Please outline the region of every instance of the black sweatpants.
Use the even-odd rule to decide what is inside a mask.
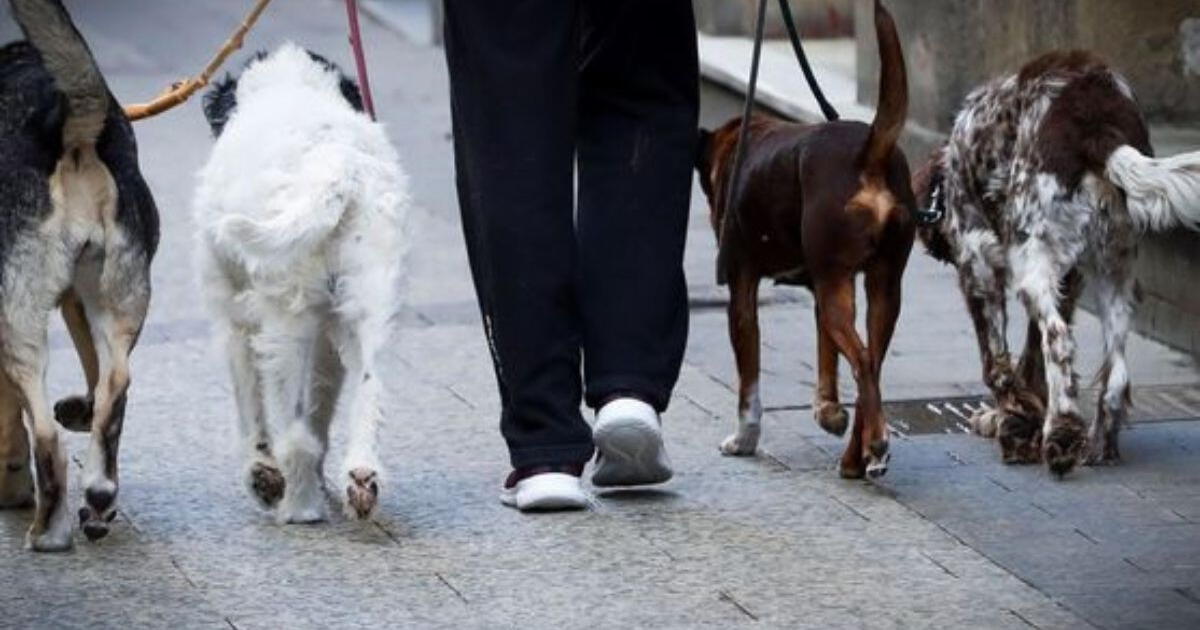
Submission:
[[[593,451],[590,428],[580,414],[581,394],[592,408],[615,394],[634,394],[663,411],[677,379],[687,336],[688,317],[686,287],[682,268],[698,115],[698,73],[692,0],[445,0],[445,45],[450,75],[458,192],[471,268],[496,371],[502,404],[501,428],[515,467],[587,461]],[[587,392],[580,376],[581,355]]]

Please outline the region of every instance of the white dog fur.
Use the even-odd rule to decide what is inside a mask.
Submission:
[[[198,263],[209,309],[227,351],[234,388],[247,482],[252,493],[283,522],[314,522],[326,518],[322,468],[334,411],[350,424],[347,451],[333,487],[345,487],[343,499],[347,516],[369,517],[375,508],[383,473],[377,451],[377,435],[384,418],[380,406],[381,384],[374,366],[397,304],[398,285],[407,242],[403,229],[410,206],[406,175],[381,126],[353,107],[339,86],[346,81],[332,64],[322,63],[295,44],[288,44],[251,63],[236,82],[236,107],[223,123],[208,163],[199,173],[194,215],[199,231]]]

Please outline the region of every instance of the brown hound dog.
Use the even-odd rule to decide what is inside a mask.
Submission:
[[[888,430],[881,404],[880,371],[901,307],[901,280],[915,236],[914,201],[906,158],[896,145],[905,122],[907,107],[906,69],[893,17],[876,1],[875,20],[881,59],[880,103],[873,124],[841,121],[803,126],[756,114],[751,123],[741,180],[730,210],[724,208],[740,122],[738,117],[711,133],[702,130],[697,165],[702,187],[710,203],[712,222],[723,250],[724,278],[730,286],[729,330],[739,373],[738,430],[720,446],[725,455],[753,455],[760,436],[758,288],[762,278],[809,287],[815,294],[818,333],[819,377],[813,406],[815,418],[824,430],[840,436],[846,431],[848,415],[838,401],[837,380],[838,351],[849,361],[859,388],[853,431],[839,468],[843,477],[881,476],[888,469]],[[864,272],[868,302],[868,337],[865,345],[855,327],[855,277]]]

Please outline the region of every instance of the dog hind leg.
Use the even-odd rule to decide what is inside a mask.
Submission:
[[[54,406],[54,413],[57,421],[67,430],[85,433],[91,429],[94,401],[94,392],[98,381],[99,361],[84,306],[76,292],[72,289],[65,294],[60,305],[61,313],[78,355],[85,377],[87,388],[87,394],[66,397],[58,401]]]
[[[224,350],[232,384],[237,417],[238,442],[244,464],[243,477],[248,491],[265,510],[276,506],[285,493],[285,478],[276,459],[264,407],[262,381],[251,339],[260,324],[255,313],[245,301],[239,299],[241,272],[231,265],[221,263],[209,242],[200,243],[197,260],[208,309],[214,322],[215,333]]]
[[[868,348],[872,360],[871,365],[876,383],[881,383],[882,367],[901,311],[902,282],[906,259],[899,260],[881,259],[867,269],[865,283],[868,302]],[[868,473],[876,477],[885,473],[890,456],[888,449],[888,425],[882,411],[882,400],[873,402],[881,411],[865,429],[864,441],[868,451]]]
[[[818,336],[818,381],[813,403],[814,418],[820,427],[827,432],[840,437],[845,433],[849,420],[848,414],[839,401],[838,384],[838,359],[837,348],[832,338],[821,323],[820,310],[817,306],[814,311]]]
[[[1042,424],[1048,402],[1047,384],[1040,326],[1036,318],[1029,317],[1024,347],[1016,371],[1016,379],[1011,390],[1006,392],[999,412],[1001,419],[998,424],[997,436],[1007,463],[1033,463],[1041,460],[1040,445]],[[1082,292],[1083,279],[1078,270],[1071,270],[1060,284],[1061,299],[1058,310],[1064,321],[1071,325],[1077,301]]]
[[[998,248],[994,235],[988,232],[976,231],[971,239],[964,238],[963,253],[958,265],[959,281],[977,337],[982,365],[983,379],[1001,407],[1013,384],[1015,378],[1011,364],[1006,336],[1007,316],[1005,301],[1005,270],[994,262],[995,253],[991,250]],[[1004,413],[1001,408],[992,410],[981,410],[969,419],[970,427],[983,437],[994,437]]]
[[[338,401],[345,377],[345,371],[330,331],[323,331],[318,337],[314,354],[314,364],[310,386],[310,393],[312,406],[311,415],[314,431],[327,450],[329,445],[329,433],[337,408]]]
[[[1042,433],[1042,457],[1051,472],[1061,476],[1070,471],[1078,461],[1085,444],[1084,427],[1076,404],[1077,380],[1073,370],[1075,344],[1070,326],[1060,311],[1059,284],[1066,275],[1056,258],[1054,247],[1037,239],[1031,239],[1015,248],[1011,256],[1015,286],[1031,318],[1036,319],[1042,334],[1042,351],[1044,359],[1047,387],[1047,407]]]
[[[1018,377],[1029,393],[1037,397],[1041,402],[1044,409],[1047,397],[1044,364],[1041,348],[1042,339],[1040,329],[1036,320],[1030,319],[1027,325],[1025,344],[1016,371]]]
[[[119,487],[118,459],[128,391],[131,382],[130,355],[139,337],[148,311],[150,295],[149,269],[140,252],[112,248],[106,255],[98,276],[82,271],[76,276],[76,288],[91,329],[92,342],[97,358],[97,379],[92,393],[91,428],[88,451],[83,472],[84,502],[79,511],[80,524],[86,536],[93,541],[107,535],[110,523],[116,515],[116,503]]]
[[[1125,346],[1133,315],[1135,299],[1135,280],[1127,265],[1119,265],[1116,270],[1101,279],[1096,288],[1104,338],[1105,356],[1104,365],[1099,375],[1101,390],[1097,407],[1097,415],[1092,424],[1089,436],[1090,451],[1088,457],[1088,464],[1110,464],[1120,462],[1118,439],[1122,424],[1127,420],[1130,401],[1130,383],[1125,356]]]
[[[281,308],[271,308],[264,315],[262,330],[254,337],[253,344],[262,381],[264,407],[269,425],[283,430],[283,441],[279,459],[286,486],[277,508],[277,520],[289,523],[314,523],[327,518],[321,464],[324,457],[324,443],[314,432],[306,399],[306,391],[311,379],[312,356],[319,330],[319,320],[310,313],[292,314]]]
[[[34,490],[29,439],[23,421],[19,394],[6,376],[0,371],[0,509],[28,507],[33,504]]]
[[[844,274],[837,277],[817,279],[816,294],[822,326],[829,334],[839,350],[851,366],[858,388],[858,395],[855,407],[854,422],[849,443],[841,458],[840,473],[843,478],[861,478],[868,472],[866,461],[868,454],[864,448],[864,440],[867,429],[882,412],[879,406],[880,397],[872,358],[855,328],[855,289],[852,274]]]
[[[1037,321],[1031,318],[1028,323],[1024,348],[1017,367],[1017,373],[1021,390],[1036,397],[1040,404],[1038,414],[1039,418],[1046,405],[1047,396],[1044,359],[1041,348],[1041,333]],[[1072,324],[1075,308],[1083,288],[1083,277],[1077,269],[1071,271],[1061,283],[1061,298],[1059,312],[1068,324]]]
[[[237,429],[245,466],[243,476],[248,490],[264,509],[270,509],[276,506],[285,493],[286,481],[275,456],[271,436],[267,425],[264,407],[262,386],[255,353],[251,344],[251,331],[235,322],[224,322],[222,335],[232,382],[237,414]]]
[[[983,380],[996,400],[996,408],[980,407],[967,422],[977,434],[989,438],[996,437],[1000,445],[1003,461],[1013,463],[1037,461],[1040,457],[1038,450],[1043,407],[1029,403],[1020,393],[1018,378],[1010,357],[1007,338],[1007,315],[1005,297],[1007,273],[995,234],[987,230],[976,229],[960,238],[962,252],[958,265],[960,287],[975,329],[981,358]]]
[[[32,433],[35,477],[35,514],[26,537],[28,547],[37,551],[63,551],[72,546],[72,524],[66,503],[67,467],[56,423],[52,416],[43,381],[47,362],[46,330],[47,326],[46,312],[38,308],[15,317],[7,308],[0,336],[4,341],[2,362],[8,374],[8,378],[20,393],[27,422],[26,430]]]
[[[61,248],[51,246],[39,236],[27,235],[14,242],[8,252],[3,280],[5,289],[0,294],[0,366],[18,397],[24,414],[26,435],[31,435],[35,492],[35,507],[33,519],[26,536],[26,546],[37,551],[64,551],[72,546],[72,522],[66,499],[68,485],[66,460],[45,388],[45,376],[48,358],[47,333],[49,313],[68,286],[73,257]],[[18,269],[38,272],[13,273]]]
[[[738,386],[738,418],[736,431],[722,442],[719,448],[723,455],[746,456],[755,454],[761,434],[761,417],[763,412],[759,391],[760,353],[760,336],[757,310],[759,277],[751,270],[742,265],[731,265],[729,286],[730,296],[728,307],[728,329],[736,360],[739,381]]]
[[[381,393],[381,383],[375,363],[377,351],[382,344],[386,331],[386,319],[379,313],[352,320],[339,322],[336,345],[344,370],[343,386],[348,404],[346,414],[349,425],[349,434],[341,479],[345,484],[344,511],[348,517],[363,519],[370,518],[377,506],[383,474],[377,450],[379,431],[383,421],[379,400]]]
[[[286,482],[275,455],[263,405],[263,394],[254,352],[251,347],[249,333],[241,328],[229,332],[227,344],[230,370],[233,377],[235,398],[238,414],[238,426],[246,467],[244,475],[247,487],[264,508],[270,509],[279,503],[285,492]]]

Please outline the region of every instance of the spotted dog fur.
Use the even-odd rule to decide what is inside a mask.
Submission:
[[[1132,272],[1138,235],[1146,230],[1195,225],[1200,215],[1200,152],[1154,160],[1146,126],[1128,82],[1090,52],[1052,52],[1031,62],[1014,75],[1000,78],[975,90],[967,98],[948,141],[913,178],[918,199],[933,212],[945,212],[944,221],[920,233],[932,255],[955,265],[981,350],[984,380],[996,398],[997,408],[978,412],[970,421],[977,433],[998,438],[1006,462],[1044,460],[1054,474],[1067,474],[1082,457],[1092,464],[1119,460],[1118,433],[1131,401],[1124,349],[1138,291]],[[1098,415],[1087,428],[1079,413],[1071,316],[1084,275],[1094,281],[1103,328],[1106,360],[1097,380],[1102,386]],[[1024,354],[1015,365],[1006,340],[1005,294],[1009,287],[1019,296],[1031,319]]]
[[[150,298],[150,263],[158,241],[158,218],[154,202],[138,168],[136,142],[127,118],[107,87],[85,43],[58,0],[11,0],[13,14],[28,39],[0,48],[0,508],[34,503],[34,518],[27,534],[27,546],[40,551],[64,550],[72,546],[72,518],[66,502],[67,468],[55,420],[66,428],[92,433],[83,472],[84,502],[77,515],[84,532],[92,540],[104,536],[116,512],[118,451],[130,378],[129,355],[140,333]],[[60,307],[79,355],[89,393],[65,399],[51,409],[45,385],[49,312]]]

